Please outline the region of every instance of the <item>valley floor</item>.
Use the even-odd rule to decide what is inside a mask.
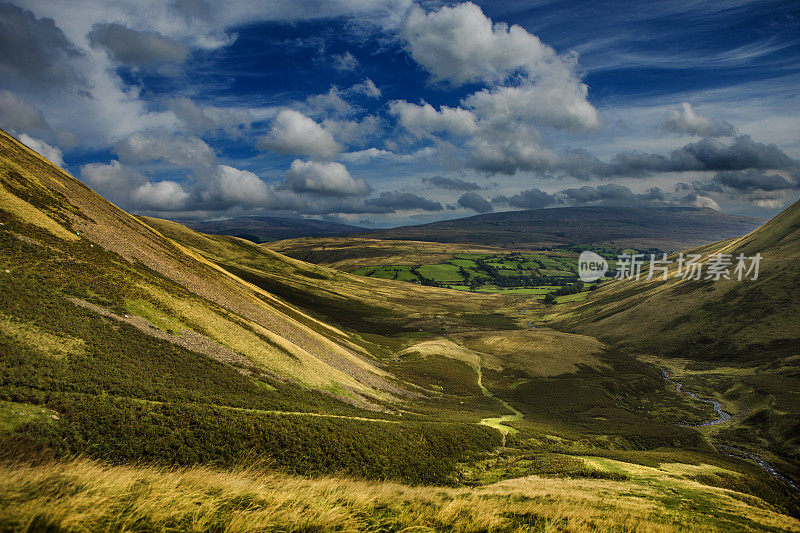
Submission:
[[[698,483],[691,478],[716,471],[715,466],[667,464],[654,468],[597,458],[583,458],[591,466],[626,474],[629,481],[528,477],[507,480],[476,488],[417,486],[329,477],[311,479],[255,470],[222,471],[203,467],[172,469],[138,466],[111,466],[83,459],[30,466],[0,465],[0,528],[4,531],[128,531],[159,530],[203,531],[474,531],[706,531],[737,530],[800,531],[800,520],[780,514],[756,497]]]

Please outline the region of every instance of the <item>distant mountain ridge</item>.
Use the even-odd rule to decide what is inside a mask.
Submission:
[[[609,245],[622,248],[632,247],[640,249],[657,248],[666,251],[673,251],[747,234],[765,221],[757,218],[725,214],[707,208],[677,207],[643,208],[625,207],[586,206],[491,213],[464,218],[370,232],[362,236],[379,239],[411,240],[460,243],[521,248],[540,248],[544,246],[580,244]]]
[[[364,232],[366,228],[339,223],[320,220],[297,218],[257,216],[247,216],[215,221],[174,220],[194,230],[209,234],[227,235],[243,238],[257,243],[303,237],[329,237]]]

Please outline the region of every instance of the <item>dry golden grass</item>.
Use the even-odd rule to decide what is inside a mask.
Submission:
[[[490,354],[482,354],[464,347],[447,338],[435,338],[416,342],[403,350],[397,354],[402,355],[409,353],[416,353],[425,356],[440,356],[461,361],[469,365],[479,372],[481,366],[497,370],[502,370],[502,366],[496,358]]]
[[[607,348],[604,344],[591,337],[568,334],[544,328],[538,328],[534,330],[519,330],[469,333],[452,336],[468,349],[478,352],[492,354],[504,367],[520,369],[534,375],[546,377],[575,372],[583,365],[595,368],[609,368],[599,357]]]
[[[47,215],[29,203],[12,194],[0,184],[0,209],[7,211],[19,218],[46,230],[59,238],[72,241],[77,240],[79,237],[65,228]]]
[[[546,479],[533,476],[476,488],[412,487],[394,483],[358,481],[340,478],[307,479],[251,470],[221,471],[203,467],[177,470],[150,467],[108,466],[86,460],[38,465],[0,465],[0,529],[12,531],[43,530],[49,527],[73,531],[128,531],[159,530],[247,532],[252,531],[601,531],[684,531],[761,530],[769,528],[787,531],[800,531],[800,522],[771,510],[759,500],[676,477],[663,486],[644,474],[640,483],[599,480]],[[696,506],[673,505],[670,494],[694,495],[698,500],[715,507],[704,511]]]

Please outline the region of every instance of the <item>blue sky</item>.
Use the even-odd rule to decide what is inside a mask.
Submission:
[[[134,212],[173,218],[218,218],[254,214],[313,217],[379,227],[466,216],[483,212],[576,205],[695,206],[767,218],[800,198],[800,7],[796,2],[694,1],[632,2],[477,1],[473,3],[401,0],[271,1],[232,0],[223,4],[198,0],[122,2],[31,0],[0,4],[0,125],[119,205]]]

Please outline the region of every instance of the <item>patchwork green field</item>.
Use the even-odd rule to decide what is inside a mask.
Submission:
[[[431,264],[362,266],[351,270],[354,274],[377,278],[410,282],[464,291],[529,296],[543,300],[547,294],[554,293],[558,302],[576,301],[584,298],[593,285],[584,286],[578,279],[577,265],[578,253],[572,251],[555,252],[520,253],[516,252],[489,254],[454,254],[443,262]],[[609,258],[611,269],[615,268],[614,252],[610,250],[600,250]]]

